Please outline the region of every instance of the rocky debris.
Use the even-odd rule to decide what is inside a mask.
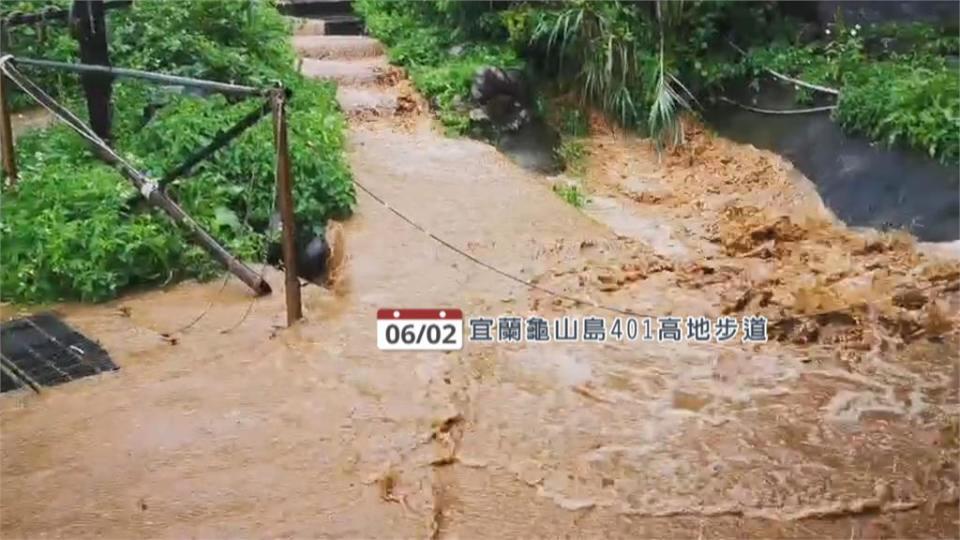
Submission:
[[[659,183],[651,179],[635,178],[625,178],[623,182],[618,186],[620,192],[637,202],[643,204],[659,204],[668,200],[671,196],[670,191],[659,185]]]
[[[923,292],[916,288],[910,288],[910,289],[900,292],[893,296],[893,304],[899,307],[909,310],[915,310],[923,307],[928,302],[928,298]]]
[[[380,116],[394,113],[401,108],[400,97],[391,92],[372,87],[362,87],[341,86],[337,87],[337,99],[342,109],[349,115],[368,115]]]
[[[720,240],[729,255],[744,255],[748,254],[762,258],[768,258],[777,254],[777,247],[785,243],[801,241],[806,235],[806,229],[796,224],[787,216],[771,216],[757,208],[750,206],[745,207],[733,206],[724,210],[723,215],[726,221],[720,225]]]
[[[483,116],[489,119],[494,126],[505,131],[516,131],[533,118],[532,108],[533,98],[530,86],[522,71],[513,69],[504,69],[496,67],[484,67],[476,71],[471,89],[471,97],[474,103],[482,108]]]

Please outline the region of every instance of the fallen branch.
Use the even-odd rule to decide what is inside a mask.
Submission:
[[[840,94],[839,90],[811,83],[790,77],[765,66],[763,69],[775,77],[790,83],[810,89],[837,96],[841,95]],[[728,41],[728,44],[735,49],[745,57],[749,56],[747,52],[735,44],[731,41]]]
[[[802,109],[784,110],[780,110],[766,109],[754,107],[740,103],[725,97],[721,96],[720,101],[731,104],[743,109],[750,111],[765,114],[780,115],[806,114],[830,111],[836,109],[836,105],[825,106]]]

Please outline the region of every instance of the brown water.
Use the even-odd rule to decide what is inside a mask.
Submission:
[[[16,392],[0,398],[2,437],[1,529],[4,537],[459,537],[791,537],[795,538],[954,537],[958,527],[956,263],[922,254],[901,236],[852,234],[835,223],[816,198],[774,156],[697,133],[689,147],[658,162],[647,142],[597,129],[586,184],[596,202],[581,213],[551,192],[551,180],[523,171],[484,143],[442,137],[418,114],[351,124],[349,157],[357,180],[433,232],[494,265],[567,294],[656,315],[766,314],[777,321],[863,298],[872,306],[815,323],[817,335],[789,333],[784,341],[755,346],[636,343],[467,346],[458,353],[382,353],[376,349],[375,310],[382,306],[456,306],[470,315],[604,313],[595,308],[577,307],[502,279],[436,244],[361,193],[358,214],[345,225],[351,259],[343,297],[315,287],[304,288],[305,322],[283,330],[282,276],[268,272],[276,293],[253,304],[242,283],[183,284],[97,306],[62,306],[67,321],[103,344],[122,370],[48,390],[39,396]],[[929,286],[922,309],[901,309],[886,294],[906,286]],[[196,326],[164,338],[210,306]]]

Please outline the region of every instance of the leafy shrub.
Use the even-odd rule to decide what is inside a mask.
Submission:
[[[946,162],[956,162],[960,156],[960,84],[956,71],[941,54],[955,50],[957,38],[925,24],[885,25],[865,28],[844,26],[841,21],[831,27],[830,40],[800,47],[775,45],[753,50],[751,56],[751,67],[758,75],[765,66],[795,76],[805,81],[837,88],[841,94],[835,116],[844,128],[890,145],[901,142]],[[905,52],[896,52],[881,45],[888,40],[899,40]],[[797,100],[805,104],[813,99],[812,91],[800,88]]]
[[[567,202],[577,208],[582,208],[588,201],[588,199],[578,184],[558,184],[553,187],[554,192]]]
[[[111,21],[110,34],[111,61],[117,65],[132,66],[147,70],[222,81],[239,81],[256,86],[265,85],[276,79],[290,77],[297,57],[288,42],[290,30],[271,3],[254,0],[194,0],[190,2],[172,2],[158,1],[136,2],[132,9],[118,10],[108,15]]]
[[[956,161],[960,96],[956,67],[944,59],[960,52],[960,40],[955,23],[942,29],[919,23],[850,27],[840,18],[830,27],[826,40],[803,44],[804,26],[783,13],[777,2],[700,1],[629,2],[624,0],[601,2],[587,0],[488,2],[359,0],[358,4],[372,32],[389,45],[392,60],[409,68],[418,88],[435,101],[441,120],[454,132],[463,132],[471,125],[459,103],[465,100],[472,68],[485,62],[520,63],[507,49],[512,48],[524,61],[560,86],[560,94],[571,90],[624,125],[646,130],[659,140],[672,133],[675,141],[683,139],[676,119],[682,111],[697,104],[693,96],[722,92],[725,84],[751,74],[757,76],[767,67],[819,84],[840,88],[842,95],[836,117],[843,127],[885,142],[901,141],[946,161]],[[492,58],[470,58],[469,45],[458,55],[450,54],[450,46],[492,42],[509,45],[488,45]],[[730,47],[729,40],[751,49],[751,56],[743,58]],[[814,99],[810,91],[801,87],[796,94],[802,103]]]
[[[960,84],[956,71],[945,67],[940,69],[899,64],[894,62],[880,62],[870,64],[850,75],[844,84],[836,115],[843,127],[891,145],[901,141],[940,160],[956,162],[960,155]]]
[[[565,165],[568,174],[575,177],[581,177],[584,175],[586,166],[586,149],[581,139],[577,138],[565,138],[555,152]]]
[[[0,227],[0,291],[4,300],[23,303],[75,299],[94,301],[110,299],[131,286],[157,283],[178,277],[212,277],[221,269],[160,211],[131,209],[127,203],[137,193],[119,173],[92,158],[82,139],[67,127],[59,126],[25,135],[16,142],[21,175],[16,189],[4,189]],[[271,5],[258,2],[238,13],[237,3],[208,1],[187,3],[137,2],[122,18],[110,12],[114,64],[259,85],[280,78],[293,90],[288,113],[297,220],[316,226],[329,217],[347,217],[356,197],[342,152],[345,125],[331,84],[306,81],[296,74],[285,22]],[[168,190],[184,209],[240,259],[262,261],[265,238],[262,232],[274,207],[274,152],[272,122],[266,118]],[[192,98],[122,79],[114,85],[114,134],[119,151],[154,177],[162,175],[261,103],[259,99],[231,105],[222,97]],[[84,111],[75,87],[63,97],[74,111]],[[143,113],[148,104],[163,104],[154,117],[144,124]]]

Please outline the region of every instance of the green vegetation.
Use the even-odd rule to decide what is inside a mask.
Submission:
[[[61,22],[55,22],[45,25],[23,25],[7,29],[11,52],[17,55],[32,58],[63,59],[72,59],[77,57],[79,48],[75,39],[70,35],[65,24]],[[20,0],[12,2],[0,2],[0,18],[15,12],[24,13],[33,13],[44,9],[57,7],[66,8],[70,6],[70,0]],[[66,88],[77,86],[73,75],[51,71],[45,71],[36,73],[35,81],[51,95],[63,94]],[[19,111],[35,105],[31,99],[14,88],[9,99],[10,108],[14,111]]]
[[[958,70],[945,56],[957,54],[960,44],[955,28],[943,31],[924,24],[880,25],[867,29],[848,28],[838,19],[827,39],[810,42],[801,24],[782,14],[777,2],[697,1],[641,2],[576,0],[485,2],[359,0],[371,32],[391,47],[392,60],[409,68],[417,87],[433,100],[443,123],[456,133],[466,132],[471,122],[465,116],[472,70],[487,63],[504,67],[525,64],[562,94],[570,92],[624,125],[649,133],[660,143],[679,143],[683,138],[678,119],[683,112],[698,109],[697,99],[723,93],[724,87],[760,75],[766,66],[807,81],[837,87],[841,95],[834,118],[846,129],[889,143],[902,142],[950,163],[960,159],[960,94]],[[730,40],[751,52],[746,58],[731,47]],[[811,100],[810,91],[800,90],[798,100]]]
[[[75,299],[97,301],[112,298],[127,288],[185,277],[211,277],[221,269],[159,210],[128,208],[127,202],[136,192],[118,172],[94,159],[80,137],[62,125],[29,134],[16,141],[20,179],[15,189],[4,188],[0,229],[0,290],[3,300],[24,303]],[[319,225],[327,218],[348,216],[355,199],[351,177],[342,155],[344,122],[336,104],[333,86],[304,80],[294,71],[294,55],[287,38],[290,30],[272,5],[262,2],[235,3],[210,0],[198,2],[135,2],[132,9],[108,12],[113,64],[259,86],[280,79],[294,91],[288,110],[298,220]],[[228,248],[245,260],[263,260],[264,230],[273,207],[274,157],[272,123],[266,118],[168,190],[182,206]],[[142,169],[158,177],[254,108],[261,100],[231,104],[219,95],[201,99],[122,79],[114,85],[114,140],[120,151]],[[83,118],[86,112],[74,76],[64,75],[59,95]],[[73,50],[66,46],[29,53],[35,56],[76,61]],[[14,54],[26,54],[34,44],[24,36],[13,43]],[[164,104],[148,122],[143,118],[146,105]],[[66,28],[50,25],[47,39],[66,34]],[[23,69],[31,78],[41,72]]]
[[[561,184],[559,183],[554,185],[553,190],[563,199],[570,204],[577,208],[581,208],[588,202],[588,198],[583,193],[580,186],[577,184]]]
[[[580,179],[585,173],[587,155],[584,140],[588,134],[589,128],[585,112],[580,108],[576,107],[569,101],[565,101],[559,98],[555,98],[546,102],[541,112],[550,124],[556,127],[562,136],[560,144],[555,151],[558,158],[565,166],[567,175]]]
[[[797,46],[777,44],[754,50],[751,55],[755,71],[765,66],[816,84],[832,87],[841,92],[834,118],[845,128],[863,134],[889,145],[901,141],[945,162],[956,162],[960,155],[960,74],[957,67],[949,64],[945,55],[955,55],[960,45],[960,37],[922,24],[888,25],[864,28],[846,26],[840,20],[831,30],[828,41]],[[811,90],[800,89],[797,100],[805,103],[812,99]]]
[[[565,165],[568,174],[575,177],[582,177],[585,172],[586,149],[585,149],[582,138],[564,138],[556,151],[559,157]]]

